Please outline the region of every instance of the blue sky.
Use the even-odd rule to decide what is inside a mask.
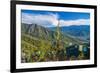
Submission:
[[[89,20],[90,22],[90,13],[75,12],[58,12],[54,11],[56,12],[50,11],[42,11],[28,10],[21,10],[22,14],[22,23],[26,23],[30,24],[35,23],[45,27],[52,27],[57,25],[59,19],[60,26],[64,26],[79,25],[89,25],[90,24]]]

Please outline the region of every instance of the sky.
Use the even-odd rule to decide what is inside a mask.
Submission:
[[[80,25],[90,25],[90,13],[76,12],[58,12],[54,11],[56,12],[50,11],[39,11],[35,10],[37,11],[33,10],[21,10],[21,22],[23,23],[32,24],[36,24],[46,27],[53,27],[58,25],[58,22],[60,26],[65,26]]]

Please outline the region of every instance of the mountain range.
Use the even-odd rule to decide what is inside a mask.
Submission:
[[[76,25],[78,26],[73,25],[71,26],[67,26],[63,27],[65,26],[61,27],[60,28],[61,32],[66,35],[69,35],[73,37],[77,38],[81,40],[89,40],[90,36],[90,26],[88,25],[78,25],[80,26]],[[49,27],[49,29],[55,31],[56,29],[56,27]]]
[[[78,43],[88,42],[89,40],[89,35],[90,31],[89,33],[90,29],[89,31],[90,27],[88,26],[67,26],[69,27],[65,26],[67,27],[60,27],[61,33],[62,41],[66,42],[67,40],[67,44],[69,42],[77,43],[80,44]],[[22,34],[27,35],[28,35],[32,37],[38,38],[39,40],[43,39],[41,40],[50,41],[54,41],[55,40],[56,28],[57,27],[49,27],[49,28],[41,26],[37,24],[27,24],[23,23],[21,24],[21,28],[22,36],[24,35]]]

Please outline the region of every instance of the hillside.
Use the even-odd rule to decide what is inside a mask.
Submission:
[[[57,32],[44,27],[37,24],[23,24],[22,22],[21,27],[21,47],[22,55],[21,59],[23,60],[20,60],[24,63],[25,62],[37,62],[48,61],[57,60],[58,57],[55,56],[57,56],[56,53],[60,51],[59,50],[63,49],[62,50],[60,54],[62,54],[60,58],[64,58],[59,60],[65,60],[66,58],[65,54],[66,52],[66,47],[68,47],[70,43],[76,44],[78,45],[82,43],[84,43],[84,42],[77,39],[73,37],[68,35],[61,32],[60,35],[59,46],[62,48],[57,48],[57,46],[56,41],[57,43],[56,36]]]

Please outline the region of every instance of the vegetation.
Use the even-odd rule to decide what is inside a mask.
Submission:
[[[62,32],[61,33],[58,25],[57,30],[53,31],[48,30],[48,29],[38,25],[34,24],[22,24],[21,29],[22,33],[21,31],[21,61],[22,63],[37,62],[55,61],[73,60],[82,60],[89,59],[89,47],[88,43],[84,44],[82,43],[85,43],[77,39],[75,39],[69,36],[65,35]]]

